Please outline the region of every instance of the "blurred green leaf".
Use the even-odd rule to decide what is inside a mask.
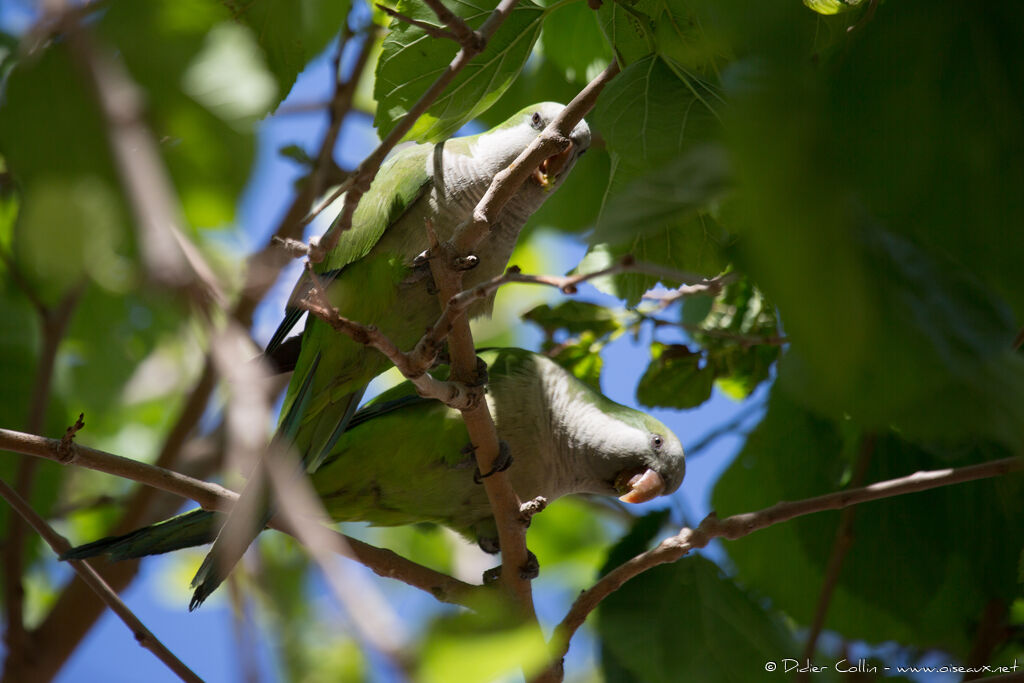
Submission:
[[[529,0],[518,3],[482,52],[463,70],[418,120],[405,138],[421,141],[437,141],[451,136],[458,128],[494,103],[523,67],[539,34],[544,10]],[[375,121],[381,136],[386,135],[448,66],[458,50],[456,42],[429,37],[422,29],[394,19],[378,60],[374,93],[378,103]],[[468,23],[471,28],[478,29],[498,3],[494,0],[488,0],[481,5],[474,5],[462,0],[448,0],[445,5]],[[395,9],[409,17],[439,26],[437,16],[424,4],[410,0],[399,0]]]
[[[562,302],[553,307],[547,304],[540,305],[523,314],[522,318],[538,325],[548,334],[560,329],[565,329],[572,335],[577,335],[589,330],[599,337],[618,331],[622,327],[615,312],[597,304],[569,299]]]
[[[99,22],[100,35],[117,50],[146,98],[148,123],[168,167],[190,227],[221,227],[234,221],[236,205],[249,174],[254,154],[253,127],[257,118],[269,110],[274,101],[267,97],[266,73],[253,51],[252,39],[236,30],[227,7],[202,0],[157,0],[139,3],[132,0],[112,1]],[[227,90],[222,84],[240,80]]]
[[[856,8],[862,4],[865,0],[803,0],[805,6],[820,14],[827,15],[831,15],[846,12]]]
[[[602,211],[597,229],[591,234],[590,243],[618,243],[625,239],[664,233],[693,221],[713,202],[720,198],[728,187],[729,175],[726,157],[719,147],[707,145],[691,149],[664,165],[635,179],[629,180],[625,186],[610,188],[607,203]]]
[[[538,630],[526,624],[514,623],[512,614],[516,611],[511,609],[504,596],[496,594],[480,595],[472,610],[441,617],[432,623],[422,645],[416,680],[426,683],[446,683],[453,680],[469,683],[486,683],[524,670],[528,679],[547,663],[547,648]]]
[[[970,648],[977,618],[990,599],[1010,600],[1019,590],[1014,564],[1024,540],[1024,522],[1019,513],[1019,502],[1024,494],[1024,479],[1019,474],[892,498],[855,507],[853,543],[844,562],[824,626],[851,638],[876,643],[892,640],[921,649],[938,648],[964,658]],[[751,435],[741,454],[716,484],[711,506],[722,515],[758,510],[783,500],[798,500],[839,490],[850,466],[838,425],[809,414],[777,387],[773,390],[765,420]],[[802,626],[811,623],[841,513],[824,512],[777,525],[728,543],[725,548],[736,567],[739,581],[763,594]],[[1005,456],[1004,450],[980,443],[951,446],[932,444],[927,451],[904,442],[894,432],[877,435],[865,481],[871,483],[925,470],[960,466]],[[977,529],[1000,531],[979,534]]]
[[[544,56],[562,70],[567,80],[582,86],[594,78],[611,62],[611,51],[603,35],[595,12],[582,0],[565,4],[552,11],[545,19],[540,41]]]
[[[670,515],[670,510],[662,509],[650,512],[638,517],[625,535],[609,550],[607,559],[600,571],[600,576],[604,576],[633,557],[649,549],[658,535],[665,527]]]
[[[277,97],[270,104],[272,109],[289,94],[298,74],[306,67],[308,62],[322,52],[331,40],[339,35],[345,26],[350,7],[350,0],[225,0],[224,4],[236,19],[250,27],[277,82]]]
[[[652,359],[637,387],[637,401],[642,405],[649,407],[669,407],[683,409],[696,407],[709,399],[716,375],[715,368],[709,364],[701,353],[692,351],[685,346],[679,345],[668,346],[655,342],[651,346]]]
[[[557,352],[551,358],[562,367],[568,370],[580,380],[597,390],[601,390],[601,373],[603,366],[603,360],[600,354],[605,342],[597,340],[592,333],[586,332],[575,342],[567,342],[557,345]]]
[[[750,680],[763,671],[766,662],[797,654],[797,647],[780,620],[734,583],[721,575],[721,570],[711,561],[696,554],[671,564],[655,567],[630,580],[603,601],[599,608],[598,631],[601,637],[603,659],[612,658],[628,675],[622,678],[610,676],[609,681],[640,680],[652,683],[687,680],[732,682]]]

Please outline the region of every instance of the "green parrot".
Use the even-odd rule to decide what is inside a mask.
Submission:
[[[490,131],[433,144],[410,144],[399,149],[384,164],[353,216],[352,226],[315,269],[331,303],[348,319],[377,327],[403,350],[409,350],[441,313],[428,266],[416,260],[429,246],[426,224],[429,220],[441,241],[449,239],[458,225],[469,218],[496,174],[507,167],[565,107],[561,104],[546,102],[526,107]],[[382,354],[338,332],[322,321],[310,315],[300,339],[294,374],[287,390],[275,439],[294,448],[307,472],[315,471],[334,447],[355,412],[368,382],[391,365]],[[464,283],[469,288],[503,272],[520,231],[526,221],[562,183],[590,142],[590,128],[582,120],[571,133],[569,148],[544,160],[506,205],[476,253],[478,264],[464,275]],[[270,517],[269,506],[262,520],[232,519],[225,533],[235,540],[250,536],[245,544],[217,541],[193,581],[196,605],[215,589]],[[269,357],[276,354],[304,312],[292,305],[265,350]],[[304,297],[312,283],[304,276],[291,296],[293,304]],[[493,296],[469,309],[471,317],[491,312]],[[254,486],[242,496],[266,496],[266,492]]]
[[[662,422],[644,413],[613,402],[546,357],[519,349],[495,349],[480,353],[488,364],[489,382],[486,398],[499,434],[515,459],[508,472],[513,488],[524,501],[542,495],[550,501],[564,495],[580,493],[616,495],[625,502],[638,503],[675,492],[682,482],[685,466],[683,446]],[[337,521],[366,521],[385,526],[428,522],[446,525],[491,552],[497,552],[497,533],[486,493],[475,474],[475,459],[464,447],[469,439],[460,413],[439,402],[421,398],[407,381],[378,396],[355,414],[320,467],[310,477],[330,516]],[[61,559],[83,559],[103,554],[119,560],[167,552],[211,542],[227,515],[198,509],[121,536],[106,538],[71,549]]]

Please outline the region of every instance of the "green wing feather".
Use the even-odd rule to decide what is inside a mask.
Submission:
[[[378,177],[385,181],[372,186],[361,200],[353,217],[352,226],[341,238],[337,247],[315,269],[326,288],[350,264],[366,256],[383,235],[388,227],[398,221],[429,187],[430,179],[426,164],[432,145],[412,145],[400,149],[382,165]],[[293,304],[306,295],[310,286],[309,277],[303,274],[290,295],[284,318],[267,345],[266,352],[270,356],[288,336],[305,312]]]

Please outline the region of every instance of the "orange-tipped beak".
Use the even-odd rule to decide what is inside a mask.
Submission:
[[[625,492],[618,497],[621,501],[634,504],[650,501],[663,493],[665,489],[665,483],[661,475],[651,469],[642,470],[631,469],[620,472],[615,482],[615,487],[618,492]]]

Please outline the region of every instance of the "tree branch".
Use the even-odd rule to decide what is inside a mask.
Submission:
[[[138,482],[196,502],[205,509],[227,511],[238,498],[238,494],[219,485],[203,481],[166,469],[95,449],[75,444],[67,457],[61,457],[58,452],[61,441],[10,430],[0,429],[0,449],[43,458],[64,464],[72,464]],[[408,560],[388,550],[382,549],[342,535],[352,552],[350,556],[381,576],[397,579],[432,594],[438,600],[455,604],[464,604],[466,598],[476,587]],[[290,526],[275,518],[269,523],[272,528],[295,535]]]
[[[36,370],[25,429],[30,432],[39,432],[43,429],[50,400],[53,375],[58,349],[84,290],[84,284],[74,285],[54,308],[47,307],[26,280],[21,277],[18,270],[9,268],[16,282],[36,308],[41,330],[41,350]],[[6,625],[5,641],[8,647],[9,657],[16,658],[27,651],[29,637],[24,625],[23,609],[24,591],[22,580],[26,531],[25,521],[19,516],[11,515],[3,551],[4,573],[4,599],[6,610]],[[31,500],[39,460],[23,457],[18,464],[14,490],[22,498]]]
[[[632,558],[602,577],[595,585],[581,593],[556,629],[552,641],[555,662],[560,661],[567,651],[573,635],[602,600],[638,574],[659,565],[677,561],[693,549],[702,548],[715,538],[737,539],[764,528],[798,517],[818,512],[843,509],[863,503],[1006,474],[1024,470],[1024,457],[1011,457],[969,466],[917,472],[907,476],[794,502],[781,502],[756,512],[737,514],[721,520],[713,512],[695,529],[685,527],[677,534],[664,540],[656,547]]]
[[[107,606],[125,623],[141,646],[149,650],[182,680],[192,683],[203,683],[201,679],[182,662],[138,619],[92,567],[85,561],[74,560],[69,562],[73,569]],[[58,555],[70,549],[70,545],[65,538],[58,534],[40,517],[34,511],[28,503],[4,482],[0,479],[0,495],[25,521],[29,523]]]
[[[805,645],[803,657],[808,660],[814,659],[817,641],[823,628],[832,596],[837,585],[844,560],[853,542],[853,524],[856,507],[848,507],[842,511],[831,553],[827,563],[820,593]],[[874,435],[868,435],[863,438],[850,482],[850,488],[856,488],[861,486],[865,477],[874,448],[875,440]],[[805,672],[800,672],[797,677],[802,680],[808,680]]]

